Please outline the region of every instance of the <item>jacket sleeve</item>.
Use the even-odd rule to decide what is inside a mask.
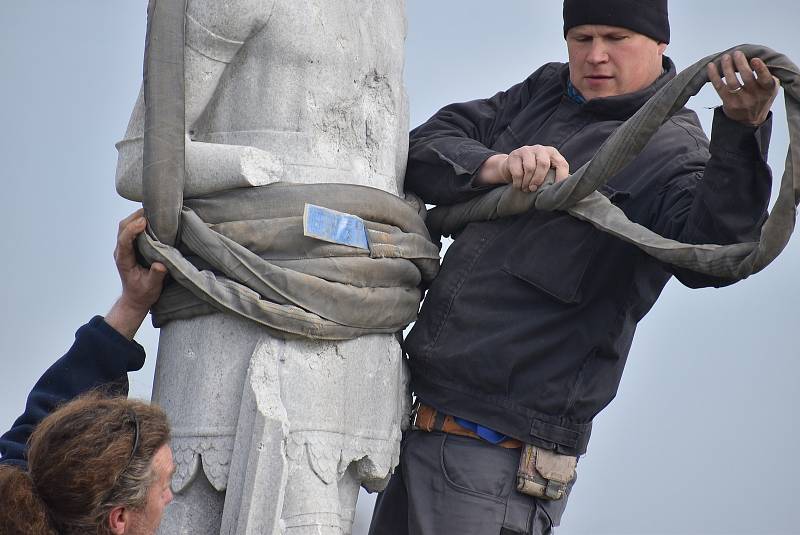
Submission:
[[[60,404],[93,389],[103,387],[112,395],[127,395],[128,387],[127,372],[141,369],[145,360],[144,350],[139,344],[124,337],[106,323],[99,315],[78,330],[72,347],[42,375],[28,395],[25,412],[17,419],[10,430],[0,437],[0,463],[9,463],[25,467],[27,442],[35,427]]]
[[[663,235],[686,243],[727,244],[758,241],[761,228],[766,219],[771,190],[772,174],[766,160],[771,131],[772,114],[760,127],[751,127],[729,120],[719,107],[715,112],[708,161],[689,167],[686,173],[669,182],[658,198],[657,218],[652,228]],[[667,267],[684,285],[694,288],[726,286],[735,282],[704,275],[672,266]]]
[[[427,203],[447,205],[465,201],[494,186],[476,186],[473,182],[474,176],[486,159],[499,152],[490,148],[499,135],[530,99],[532,88],[547,66],[543,66],[522,82],[490,98],[448,105],[410,133],[408,164],[405,179],[405,188],[415,193]]]

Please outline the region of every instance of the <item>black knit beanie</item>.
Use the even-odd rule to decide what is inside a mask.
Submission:
[[[565,37],[569,29],[576,26],[587,24],[593,24],[623,27],[652,38],[659,42],[669,43],[670,35],[667,0],[564,0],[563,11]]]

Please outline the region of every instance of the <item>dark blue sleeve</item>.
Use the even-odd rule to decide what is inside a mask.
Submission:
[[[127,395],[128,385],[127,372],[141,369],[145,360],[144,350],[138,343],[127,339],[107,324],[99,315],[76,331],[75,341],[69,351],[49,368],[37,382],[28,396],[25,411],[15,422],[10,430],[0,437],[0,463],[9,463],[25,467],[27,441],[37,424],[49,414],[60,404],[92,389],[103,387],[113,395]]]
[[[704,163],[698,162],[696,169],[689,168],[687,173],[671,181],[660,197],[659,216],[651,228],[663,235],[686,243],[723,245],[758,241],[761,228],[766,219],[771,190],[772,174],[767,162],[767,154],[771,131],[772,114],[760,127],[751,127],[731,120],[718,108],[715,112],[711,142],[709,147],[710,159]],[[668,266],[669,270],[685,285],[692,288],[727,285],[736,282],[707,276],[688,270]]]

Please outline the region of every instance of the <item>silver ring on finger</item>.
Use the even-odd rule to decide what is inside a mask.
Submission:
[[[733,89],[732,90],[729,86],[728,89],[727,89],[729,93],[734,94],[739,92],[742,91],[743,87],[744,86],[739,86]]]

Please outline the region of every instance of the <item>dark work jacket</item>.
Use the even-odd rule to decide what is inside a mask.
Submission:
[[[35,427],[60,404],[88,391],[100,388],[110,395],[127,395],[128,387],[127,372],[141,369],[145,360],[145,352],[139,344],[126,338],[111,327],[99,315],[76,331],[75,341],[69,351],[49,368],[37,382],[28,396],[25,411],[15,422],[11,429],[0,437],[0,463],[14,464],[23,468],[27,467],[27,442]]]
[[[448,249],[439,274],[428,291],[419,316],[404,345],[412,372],[412,389],[420,399],[442,411],[472,421],[518,439],[572,455],[585,453],[593,419],[615,396],[638,321],[649,311],[672,273],[689,287],[721,286],[731,283],[663,265],[634,247],[562,212],[531,211],[522,215],[468,225]],[[632,220],[670,238],[691,243],[728,243],[757,240],[766,213],[771,187],[771,173],[766,161],[771,119],[757,129],[727,119],[720,109],[716,111],[710,145],[694,112],[684,108],[664,124],[639,156],[601,190]],[[406,187],[430,204],[451,204],[474,197],[486,189],[472,185],[472,176],[489,156],[536,144],[556,147],[574,170],[590,160],[605,139],[676,73],[672,61],[665,59],[665,73],[649,88],[636,93],[578,103],[566,96],[568,65],[556,63],[544,65],[523,82],[491,98],[447,106],[411,133]]]

